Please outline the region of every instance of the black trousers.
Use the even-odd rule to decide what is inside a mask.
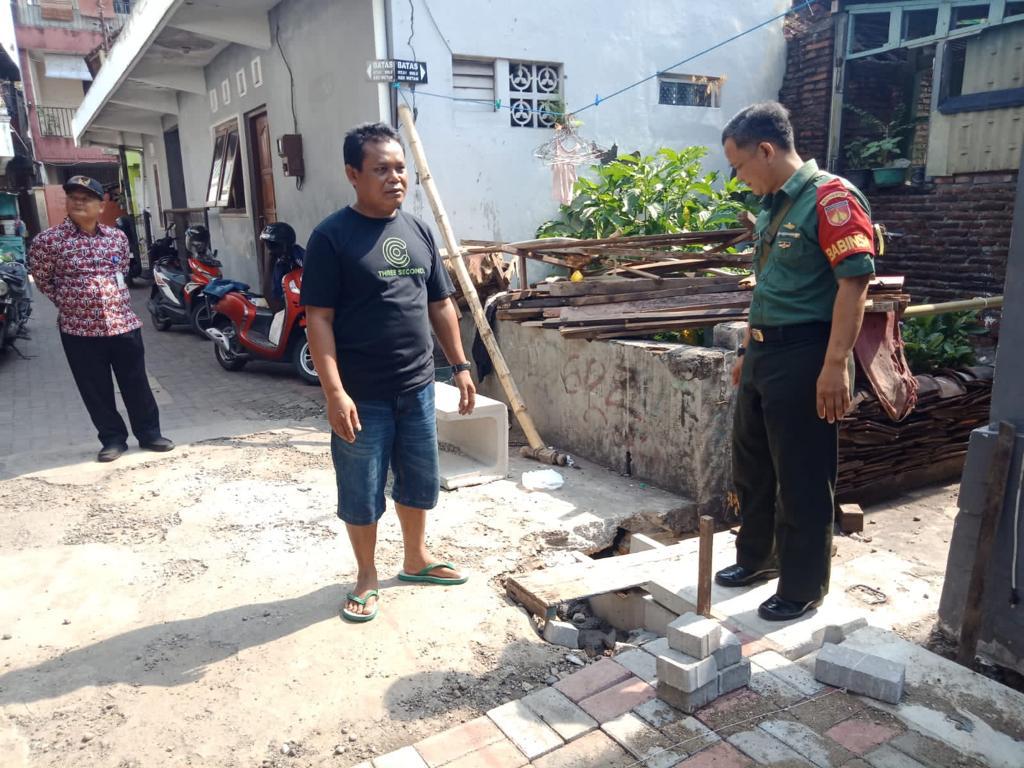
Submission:
[[[90,337],[61,334],[61,339],[75,382],[103,445],[121,444],[127,442],[128,432],[124,422],[116,407],[111,371],[115,376],[127,410],[133,433],[141,443],[160,437],[159,410],[147,379],[141,328],[127,333],[106,337]]]
[[[779,567],[778,596],[795,601],[815,601],[827,594],[830,575],[832,530],[838,457],[838,426],[817,417],[816,383],[823,364],[828,343],[829,325],[794,327],[793,333],[750,343],[742,369],[733,430],[733,469],[742,522],[737,542],[737,564],[753,570]]]

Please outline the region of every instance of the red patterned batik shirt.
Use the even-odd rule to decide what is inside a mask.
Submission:
[[[37,286],[58,308],[58,325],[61,332],[74,336],[101,337],[123,334],[141,327],[141,322],[132,309],[126,279],[130,264],[130,253],[127,237],[119,230],[98,223],[96,233],[91,235],[78,228],[69,218],[62,223],[39,234],[35,239],[30,251],[30,267]]]

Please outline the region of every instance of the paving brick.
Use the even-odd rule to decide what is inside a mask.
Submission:
[[[744,768],[753,764],[747,757],[730,745],[724,742],[720,742],[677,764],[677,768]]]
[[[723,626],[721,631],[720,646],[712,652],[720,671],[721,670],[739,662],[743,655],[743,650],[740,638],[728,629]]]
[[[886,744],[871,752],[865,755],[864,759],[871,768],[926,768],[922,763]]]
[[[905,681],[905,665],[891,661],[844,646],[826,643],[818,653],[815,663],[815,677],[820,681],[892,704],[897,704],[902,697]]]
[[[841,691],[835,691],[826,696],[820,696],[790,709],[788,713],[818,733],[824,733],[834,726],[859,714],[865,713],[868,708],[861,699]],[[871,714],[874,718],[878,718],[879,712],[872,710]],[[903,731],[902,727],[896,730]]]
[[[732,693],[720,697],[696,713],[697,719],[725,738],[733,733],[751,728],[760,718],[776,717],[779,707],[774,701],[767,699],[747,689],[741,689]]]
[[[594,731],[532,762],[533,768],[630,768],[635,766],[635,759],[601,731]]]
[[[504,736],[490,718],[482,716],[427,738],[415,744],[415,748],[429,768],[436,768],[483,747],[502,740]]]
[[[758,727],[784,743],[818,768],[831,768],[842,765],[855,757],[838,743],[827,740],[802,723],[790,720],[777,719],[760,722]]]
[[[374,768],[427,768],[426,764],[415,749],[411,745],[373,759],[373,764]]]
[[[713,656],[698,659],[670,648],[657,656],[656,663],[657,677],[658,681],[686,693],[690,693],[707,685],[716,678],[718,670],[716,661]]]
[[[655,689],[648,684],[638,678],[632,676],[626,680],[616,684],[610,688],[579,702],[581,708],[600,723],[606,722],[627,712],[653,698],[657,695]]]
[[[806,768],[812,764],[806,760],[788,746],[763,730],[756,728],[738,732],[727,738],[728,742],[752,759],[760,766],[770,766],[774,768]]]
[[[649,683],[654,683],[657,677],[657,664],[655,656],[642,649],[635,649],[614,656],[615,661],[638,677]]]
[[[515,700],[491,710],[486,714],[516,747],[531,760],[553,750],[562,745],[563,741],[558,734],[520,700]]]
[[[705,659],[719,648],[721,640],[721,626],[718,621],[692,613],[685,613],[668,625],[666,635],[670,648],[698,659]]]
[[[520,700],[546,723],[565,741],[571,741],[597,728],[598,724],[577,705],[556,689],[551,687],[540,689],[529,694]]]
[[[747,685],[751,690],[777,703],[780,707],[789,706],[807,698],[805,694],[791,684],[752,663],[751,668],[751,678]]]
[[[718,675],[719,695],[723,695],[743,687],[749,683],[751,676],[751,666],[748,659],[741,659],[739,662],[723,669],[719,670]]]
[[[660,728],[679,721],[683,716],[680,712],[661,700],[656,698],[648,701],[634,708],[633,712],[655,727]]]
[[[688,754],[685,750],[672,749],[672,742],[659,731],[633,713],[626,713],[603,724],[601,729],[637,759],[644,761],[645,768],[671,768]]]
[[[719,697],[717,674],[706,684],[702,687],[690,692],[684,691],[670,685],[663,681],[659,681],[657,688],[658,697],[685,713],[692,714]]]
[[[503,740],[486,746],[476,751],[470,753],[446,765],[445,768],[518,768],[530,764],[527,759],[507,738]]]
[[[555,683],[554,687],[571,699],[576,702],[594,695],[630,677],[631,673],[625,668],[611,660],[604,658],[595,663],[590,665]]]
[[[661,728],[662,732],[669,738],[672,744],[676,745],[676,749],[682,750],[689,754],[693,754],[721,740],[719,736],[693,716],[684,715],[681,719]]]
[[[853,718],[836,725],[824,734],[831,738],[856,755],[863,755],[896,736],[900,733],[899,729],[879,724],[867,719]]]
[[[825,688],[808,670],[790,661],[779,653],[771,651],[767,651],[750,657],[751,662],[757,669],[765,671],[789,684],[804,695],[809,696],[822,692]],[[751,672],[756,673],[756,669]]]
[[[643,596],[644,606],[644,628],[649,631],[662,635],[666,634],[668,625],[678,617],[678,614],[662,605],[649,595]]]
[[[984,764],[979,761],[961,754],[959,750],[945,743],[914,730],[907,730],[906,732],[892,739],[888,745],[911,757],[929,768],[949,768],[954,765],[958,768],[985,768]]]
[[[568,648],[575,649],[579,648],[579,630],[575,625],[570,622],[561,621],[556,619],[548,619],[545,624],[543,636],[546,641],[553,644]]]

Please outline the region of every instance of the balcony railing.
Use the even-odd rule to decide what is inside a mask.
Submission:
[[[32,27],[52,27],[103,32],[103,25],[98,17],[82,16],[76,0],[39,0],[33,3],[26,0],[15,0],[11,3],[16,23],[21,26]],[[115,0],[103,21],[110,32],[119,30],[131,12],[132,0]]]
[[[76,108],[62,107],[36,106],[40,132],[42,136],[52,137],[73,138],[72,125],[72,120],[76,111]]]

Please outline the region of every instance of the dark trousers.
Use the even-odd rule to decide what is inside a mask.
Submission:
[[[142,443],[160,437],[159,411],[147,378],[141,329],[137,329],[128,333],[106,337],[90,337],[61,334],[61,339],[75,382],[103,445],[121,444],[127,442],[128,432],[124,422],[116,407],[111,371],[116,379],[129,416],[133,434]]]
[[[823,364],[828,341],[828,325],[820,325],[776,340],[751,341],[743,366],[733,429],[733,469],[742,522],[737,541],[737,564],[753,570],[778,567],[780,571],[778,596],[795,601],[815,601],[827,594],[830,572],[834,498],[838,458],[838,426],[819,418],[816,409],[816,383]]]

